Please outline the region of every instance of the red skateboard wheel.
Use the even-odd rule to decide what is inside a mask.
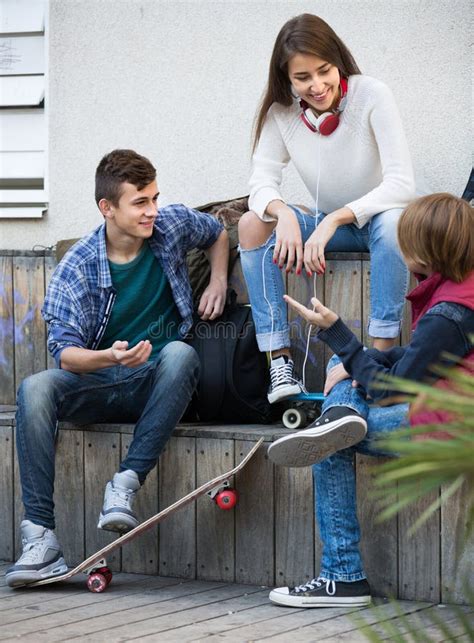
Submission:
[[[113,575],[112,574],[111,570],[107,567],[102,567],[98,569],[97,568],[96,573],[103,575],[107,583],[108,586],[112,580]]]
[[[238,498],[238,492],[233,489],[227,489],[217,494],[215,500],[220,509],[227,510],[231,509],[237,504]]]
[[[87,581],[87,585],[88,589],[92,592],[97,593],[103,592],[106,588],[108,584],[106,577],[102,574],[97,572],[93,572],[95,573],[90,574]]]

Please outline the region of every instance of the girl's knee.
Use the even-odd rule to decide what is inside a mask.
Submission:
[[[249,211],[243,214],[238,223],[238,232],[240,245],[245,250],[255,249],[267,241],[273,230],[275,224],[263,222],[253,211]]]

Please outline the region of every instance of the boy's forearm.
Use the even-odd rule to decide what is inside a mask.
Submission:
[[[97,350],[93,350],[71,346],[64,349],[60,355],[60,364],[62,369],[76,373],[80,373],[91,372],[117,365],[117,361],[113,358],[111,349]]]
[[[229,242],[227,230],[222,230],[219,236],[212,246],[209,247],[205,252],[206,255],[210,264],[211,272],[210,280],[216,280],[227,282],[229,255]]]

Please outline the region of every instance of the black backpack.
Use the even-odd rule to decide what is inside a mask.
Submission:
[[[269,423],[272,419],[271,408],[266,396],[269,384],[269,372],[266,354],[258,350],[250,305],[235,304],[235,296],[224,310],[222,316],[213,321],[202,321],[197,317],[187,342],[196,349],[201,361],[201,373],[198,387],[186,419],[194,415],[198,421],[229,423]]]

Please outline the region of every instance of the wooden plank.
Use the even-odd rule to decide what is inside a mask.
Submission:
[[[56,267],[56,259],[52,256],[45,256],[44,261],[44,277],[45,285],[44,283],[45,293],[46,293],[52,275]],[[47,328],[45,328],[45,344],[46,364],[46,368],[55,368],[55,362],[53,358],[47,349]]]
[[[184,578],[196,578],[196,504],[194,503],[172,515],[160,525],[159,574],[167,576],[176,576]],[[171,437],[165,449],[160,458],[159,467],[159,507],[164,508],[196,489],[196,438],[181,438]]]
[[[239,500],[236,510],[236,582],[254,584],[270,585],[274,583],[275,574],[274,565],[274,508],[273,467],[266,454],[266,446],[262,446],[242,471],[236,475],[236,488],[239,494]],[[254,442],[242,441],[236,441],[235,446],[236,463],[240,462],[254,445]]]
[[[345,323],[359,339],[362,339],[362,265],[361,261],[328,261],[326,265],[325,282],[325,305],[339,315]],[[325,345],[325,363],[333,353],[329,348]]]
[[[15,436],[14,443],[13,476],[13,489],[14,493],[13,504],[14,551],[14,560],[18,559],[22,552],[20,525],[24,517],[24,509],[22,499],[22,492],[19,467],[17,451],[16,438]]]
[[[12,561],[14,557],[14,515],[13,482],[13,459],[14,455],[13,442],[13,427],[0,426],[0,505],[1,509],[0,514],[0,560]]]
[[[295,312],[290,308],[288,315],[290,327],[291,349],[296,371],[303,380],[308,391],[322,391],[325,373],[324,344],[318,340],[314,332],[310,335],[308,356],[303,374],[303,368],[308,340],[309,325]],[[324,302],[324,277],[315,276],[309,279],[303,271],[301,275],[292,274],[288,275],[288,285],[287,290],[289,295],[298,301],[311,308],[311,298],[315,296]]]
[[[10,257],[0,256],[0,404],[15,404],[15,397],[14,344],[14,317],[13,294],[13,259]]]
[[[120,453],[120,435],[94,432],[87,432],[85,436],[84,449],[85,526],[85,532],[86,556],[89,556],[117,538],[118,534],[97,529],[97,525],[103,502],[104,493],[106,484],[119,469]],[[120,570],[120,550],[112,553],[107,560],[108,566],[113,570]]]
[[[424,510],[436,500],[438,493],[432,493],[401,512],[398,517],[399,525],[398,539],[399,561],[399,598],[403,599],[436,602],[441,601],[440,590],[440,511],[436,512],[427,522],[409,538],[408,531]]]
[[[43,615],[40,610],[30,619],[21,621],[15,624],[15,635],[31,641],[52,643],[58,641],[70,640],[75,637],[84,637],[88,634],[96,640],[118,641],[117,634],[123,635],[128,639],[140,636],[149,624],[154,625],[154,620],[158,617],[169,614],[174,623],[183,616],[182,610],[190,610],[201,605],[205,606],[223,599],[242,595],[245,591],[244,587],[237,585],[226,586],[221,583],[205,584],[194,581],[183,581],[177,584],[175,579],[159,579],[155,577],[148,591],[125,592],[116,597],[113,586],[102,594],[88,597],[89,592],[85,591],[87,599],[78,601],[77,607],[73,604]],[[0,638],[10,638],[12,625],[0,622]],[[84,579],[80,578],[77,583],[83,587]]]
[[[155,528],[142,534],[133,541],[127,544],[122,550],[122,571],[127,572],[153,574],[158,574],[158,538],[157,529]],[[137,493],[134,509],[140,522],[142,522],[158,512],[158,474],[156,466],[148,475],[144,484]],[[121,460],[125,458],[133,438],[131,435],[121,435]]]
[[[468,603],[464,588],[468,580],[472,581],[474,577],[474,535],[471,531],[470,539],[465,538],[465,531],[467,524],[467,509],[472,501],[472,488],[469,488],[469,484],[465,483],[458,492],[442,505],[441,510],[441,592],[442,602],[458,603]],[[464,548],[459,547],[464,540]]]
[[[70,566],[76,565],[85,558],[84,490],[84,431],[59,431],[56,453],[56,461],[55,492],[54,496],[55,504],[56,534],[62,546],[66,562]]]
[[[315,545],[314,538],[314,510],[312,472],[311,468],[297,468],[275,467],[275,558],[276,586],[293,586],[307,581],[315,577],[314,552]]]
[[[44,298],[44,259],[40,257],[15,257],[13,263],[14,293],[14,306],[15,328],[14,338],[15,344],[15,362],[16,384],[17,389],[24,378],[34,373],[44,370],[46,366],[45,349],[45,325],[41,316],[41,309]]]
[[[221,510],[206,496],[197,499],[197,577],[203,580],[212,580],[233,581],[235,576],[234,569],[235,557],[234,510]],[[196,483],[198,487],[218,475],[232,468],[234,464],[234,442],[230,440],[218,440],[198,438],[196,446]]]
[[[376,518],[380,510],[369,494],[373,489],[374,467],[386,459],[356,454],[356,478],[358,505],[358,515],[361,531],[361,540],[360,549],[366,574],[374,595],[391,597],[396,598],[398,594],[398,570],[397,521],[396,517],[384,523],[377,523]]]
[[[370,315],[370,261],[362,261],[362,317],[361,340],[365,347],[372,347],[373,343],[372,339],[368,334],[368,323]]]

